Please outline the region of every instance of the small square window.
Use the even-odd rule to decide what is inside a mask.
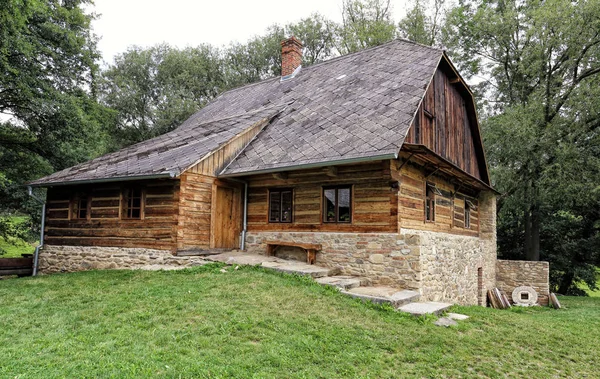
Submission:
[[[89,214],[88,207],[89,199],[87,195],[81,194],[77,194],[72,201],[72,208],[71,219],[87,220]]]
[[[141,219],[143,211],[143,191],[138,188],[128,188],[123,191],[122,202],[122,218],[127,219]]]
[[[269,223],[292,223],[293,201],[293,191],[290,189],[275,189],[269,191]]]
[[[343,187],[329,188],[323,188],[324,207],[323,218],[323,222],[330,223],[351,223],[351,187],[347,186]]]

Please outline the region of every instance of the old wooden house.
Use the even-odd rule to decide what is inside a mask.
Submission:
[[[283,76],[227,91],[199,111],[176,130],[32,182],[32,186],[48,187],[45,244],[41,257],[45,271],[79,269],[69,263],[73,255],[88,254],[88,267],[118,267],[132,260],[157,260],[191,250],[238,249],[254,253],[304,257],[304,250],[311,250],[311,260],[318,265],[339,267],[344,274],[367,276],[375,283],[417,290],[424,299],[453,301],[468,304],[483,303],[485,290],[496,285],[495,193],[491,186],[472,93],[444,51],[401,40],[301,68],[301,43],[293,37],[282,43]]]

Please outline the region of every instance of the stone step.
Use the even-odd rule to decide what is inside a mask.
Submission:
[[[373,302],[377,304],[389,304],[395,307],[414,301],[417,301],[420,295],[416,291],[404,290],[400,290],[391,287],[377,286],[373,286],[371,287],[359,287],[341,292],[347,295],[367,301]]]
[[[453,305],[449,303],[433,302],[414,302],[399,307],[398,309],[399,311],[409,313],[414,316],[422,316],[428,314],[432,314],[439,315],[450,308]]]
[[[267,268],[286,273],[310,276],[314,278],[320,278],[330,276],[334,276],[340,272],[340,268],[329,268],[297,262],[263,262],[260,266]]]
[[[325,277],[318,278],[314,280],[319,284],[326,285],[336,287],[342,290],[349,290],[358,287],[362,286],[366,286],[370,284],[370,279],[362,277],[344,276],[327,276]]]

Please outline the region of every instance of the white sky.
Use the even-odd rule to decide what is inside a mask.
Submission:
[[[226,45],[233,41],[244,42],[253,36],[263,34],[266,28],[275,23],[283,25],[300,20],[317,11],[333,21],[341,21],[341,0],[223,0],[95,0],[93,11],[99,15],[99,19],[93,22],[94,32],[100,37],[99,46],[105,62],[110,63],[115,55],[125,51],[128,46],[137,45],[145,47],[164,42],[178,47],[195,46],[201,43],[209,43],[216,46]],[[405,7],[409,0],[392,0],[392,15],[397,22],[405,13]]]

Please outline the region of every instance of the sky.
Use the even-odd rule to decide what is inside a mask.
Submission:
[[[160,0],[95,0],[95,5],[90,9],[99,16],[92,24],[93,30],[100,39],[98,46],[106,63],[111,63],[115,55],[125,51],[129,45],[137,45],[145,47],[164,42],[182,48],[188,46],[196,46],[202,43],[209,43],[216,46],[226,45],[234,41],[245,42],[253,36],[263,34],[267,27],[275,23],[283,25],[308,17],[312,12],[317,12],[337,22],[341,22],[341,0],[299,0],[293,1],[271,0]],[[405,13],[405,6],[411,0],[391,0],[393,17],[397,22]]]

